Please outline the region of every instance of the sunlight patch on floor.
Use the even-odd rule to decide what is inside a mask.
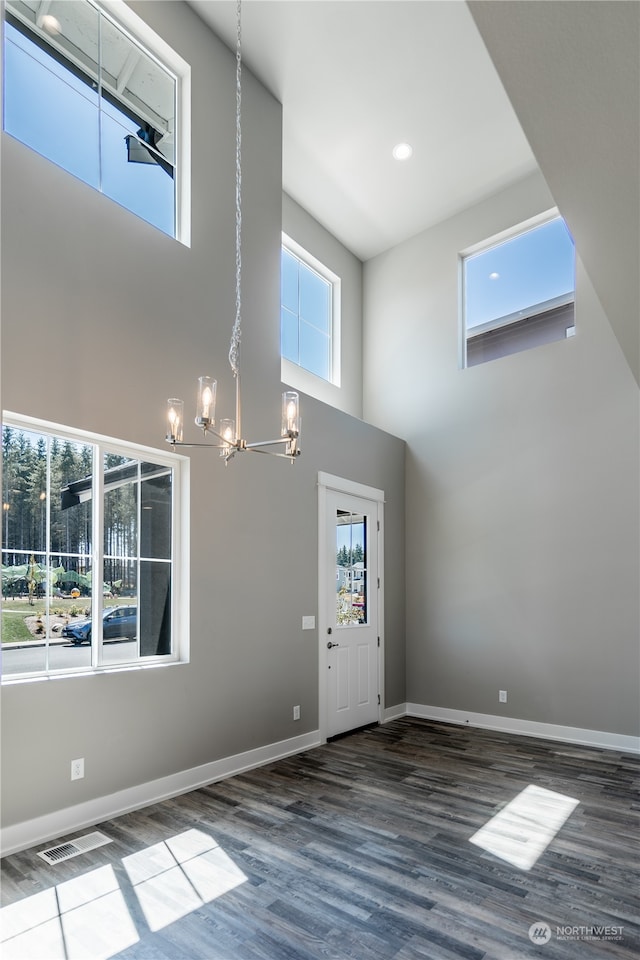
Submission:
[[[529,785],[470,838],[470,842],[521,869],[529,871],[551,842],[578,804],[579,800],[533,785]]]
[[[169,840],[155,845],[123,859],[123,863],[133,886],[150,929],[155,932],[236,887],[248,879],[211,837],[199,830],[192,829]]]
[[[113,869],[109,864],[6,907],[0,912],[2,920],[2,960],[81,960],[106,960],[137,942],[139,937],[130,915]]]
[[[140,940],[134,917],[128,908],[125,897],[126,877],[119,880],[112,865],[105,865],[0,909],[2,960],[108,960]],[[126,857],[121,861],[151,931],[157,931],[243,883],[248,879],[215,840],[202,831],[192,829]]]

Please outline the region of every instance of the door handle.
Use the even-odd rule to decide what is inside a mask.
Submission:
[[[328,641],[327,644],[327,649],[332,649],[333,647],[337,647],[340,645],[337,643],[333,643],[335,642]]]

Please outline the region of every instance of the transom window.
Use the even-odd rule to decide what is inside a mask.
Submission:
[[[575,332],[575,251],[573,241],[564,220],[554,212],[532,220],[461,254],[461,290],[463,345],[463,366],[471,366],[527,349],[531,347],[572,336]]]
[[[283,241],[281,263],[281,356],[326,381],[337,384],[339,364],[336,355],[338,348],[338,327],[340,282],[339,278],[287,236]]]
[[[161,60],[92,0],[53,0],[45,5],[38,0],[5,0],[4,65],[4,128],[7,133],[171,236],[188,241],[179,221],[180,199],[183,192],[178,103],[182,92],[180,71],[184,74],[189,68],[172,52],[173,68]],[[129,22],[135,17],[123,4],[115,6]],[[140,21],[146,37],[153,38],[151,31]]]
[[[186,657],[183,610],[179,608],[179,584],[186,574],[187,558],[181,554],[180,541],[187,467],[185,458],[103,439],[91,438],[6,415],[2,429],[3,505],[2,528],[2,656],[4,680],[103,669],[115,666],[171,662]]]

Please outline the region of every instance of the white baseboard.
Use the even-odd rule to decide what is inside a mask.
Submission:
[[[316,730],[303,735],[235,755],[112,794],[56,811],[50,814],[7,827],[0,831],[0,846],[2,856],[6,856],[181,794],[294,754],[306,751],[321,744],[320,732]],[[640,753],[640,737],[612,733],[410,703],[403,703],[384,709],[383,723],[406,716],[432,720],[627,752]]]
[[[640,753],[640,737],[519,719],[410,703],[406,703],[404,713],[408,716],[458,724],[510,733],[627,752]]]
[[[303,735],[225,758],[89,801],[56,811],[50,814],[4,828],[0,833],[0,846],[2,856],[6,856],[158,802],[283,758],[311,749],[321,744],[319,731],[315,730]]]
[[[384,709],[382,722],[386,723],[404,716],[407,715],[407,703],[402,703]]]

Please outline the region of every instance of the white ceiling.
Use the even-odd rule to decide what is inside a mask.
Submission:
[[[242,7],[243,61],[283,104],[283,184],[284,190],[364,261],[486,197],[537,168],[535,160],[464,0],[244,0]],[[236,0],[189,0],[191,6],[231,48],[235,48]],[[411,160],[394,161],[391,150],[398,141],[407,141],[415,148]]]
[[[364,261],[539,168],[572,232],[576,246],[636,380],[640,383],[640,8],[640,0],[531,0],[299,0],[243,0],[243,42],[245,62],[283,104],[283,188]],[[231,48],[235,48],[235,0],[189,0],[192,7]],[[403,164],[392,159],[391,150],[400,139],[413,143],[414,156]]]

